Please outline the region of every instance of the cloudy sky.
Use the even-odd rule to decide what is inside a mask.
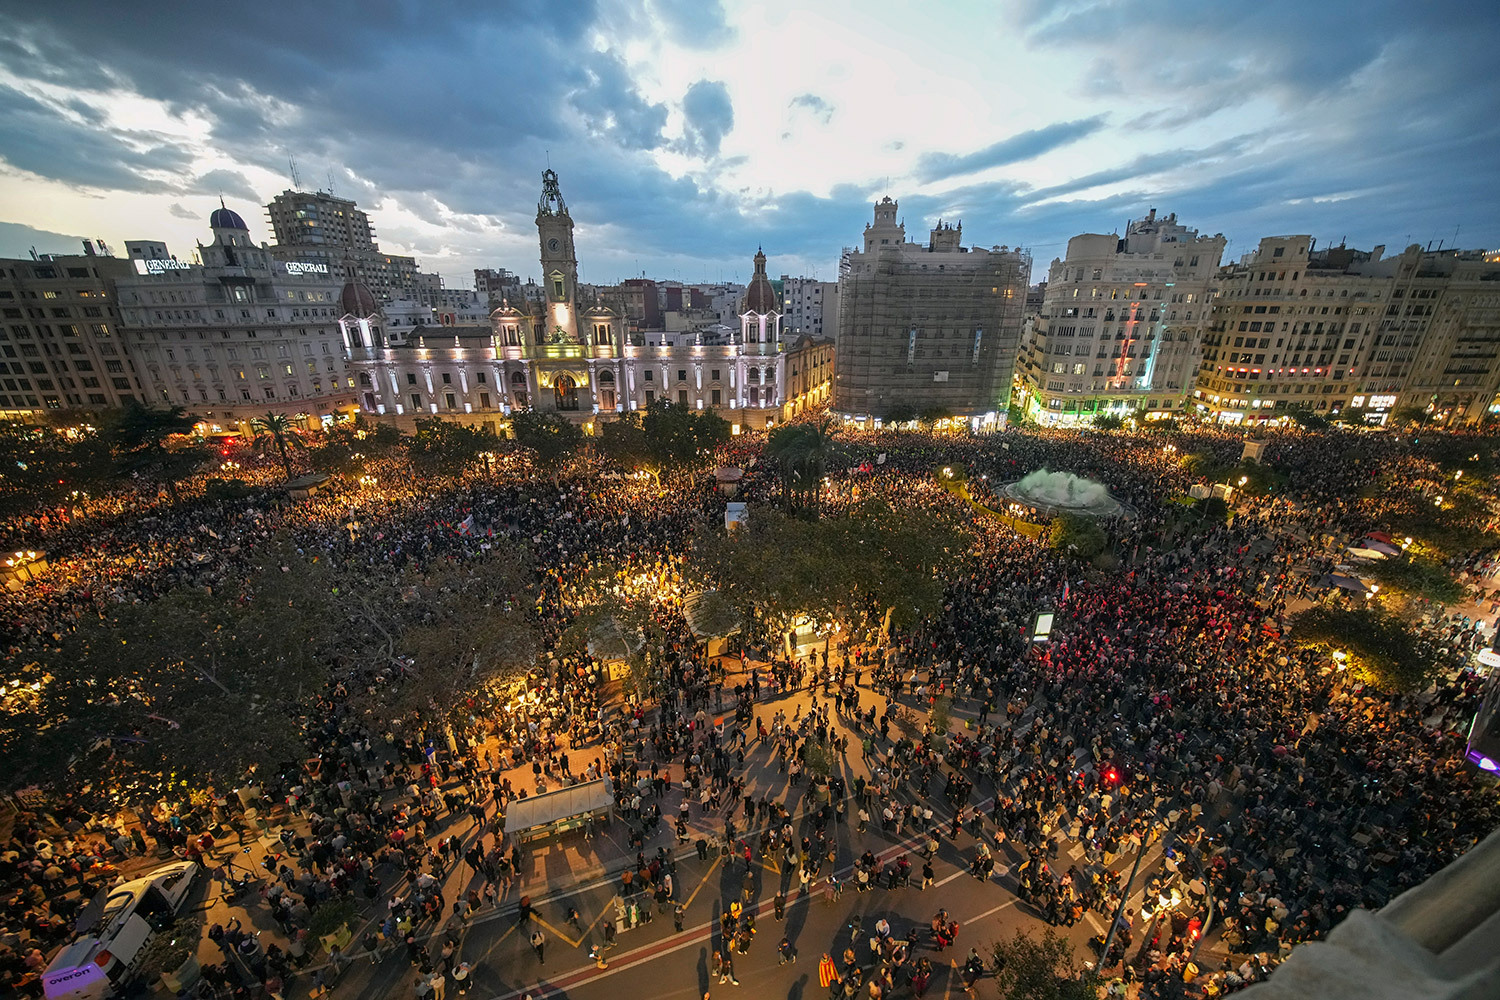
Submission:
[[[411,2],[321,0],[317,3],[61,3],[0,8],[0,255],[77,250],[77,237],[160,238],[186,257],[220,195],[249,220],[254,238],[271,239],[260,205],[290,185],[288,160],[295,158],[304,187],[331,187],[370,212],[385,250],[415,254],[424,268],[466,287],[476,265],[537,273],[534,219],[540,172],[551,159],[576,222],[584,281],[607,282],[638,274],[687,280],[747,279],[756,245],[764,245],[774,272],[835,277],[840,247],[855,243],[880,194],[899,198],[909,234],[922,235],[937,218],[962,219],[967,243],[1031,246],[1040,272],[1077,232],[1112,232],[1151,206],[1230,239],[1229,257],[1249,251],[1261,235],[1301,232],[1363,246],[1458,239],[1464,246],[1500,246],[1500,75],[1493,70],[1500,6],[1492,3],[1258,2],[850,2],[768,5],[714,0]]]

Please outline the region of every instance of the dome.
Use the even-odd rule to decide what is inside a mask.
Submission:
[[[379,312],[378,302],[369,288],[364,283],[351,281],[345,285],[340,295],[340,305],[344,314],[359,317],[367,317]]]
[[[235,229],[248,232],[248,228],[242,218],[234,211],[228,209],[221,204],[221,208],[213,211],[210,218],[210,228],[215,229]]]
[[[759,249],[754,259],[755,271],[746,293],[743,303],[742,313],[770,314],[778,311],[778,296],[766,273],[766,255]]]

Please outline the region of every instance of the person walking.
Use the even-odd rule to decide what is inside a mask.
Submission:
[[[537,956],[539,964],[544,964],[544,951],[546,939],[542,931],[538,928],[533,931],[530,937],[530,943]]]

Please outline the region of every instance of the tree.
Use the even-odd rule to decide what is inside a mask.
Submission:
[[[1064,511],[1053,518],[1049,531],[1049,545],[1053,551],[1087,561],[1102,552],[1107,542],[1106,535],[1093,518]]]
[[[1050,927],[1045,929],[1040,940],[1034,939],[1027,931],[1017,930],[1012,940],[992,943],[991,950],[1000,996],[1006,1000],[1095,1000],[1101,985],[1101,978],[1092,970],[1075,969],[1073,948],[1067,940]]]
[[[252,418],[251,423],[256,445],[263,450],[274,447],[282,464],[288,481],[294,477],[289,454],[289,448],[300,447],[301,443],[297,432],[287,415],[269,412],[263,416]]]
[[[1432,415],[1423,408],[1412,405],[1395,408],[1390,414],[1390,419],[1393,424],[1408,426],[1422,426],[1431,422]]]
[[[538,631],[526,614],[536,603],[525,552],[493,550],[482,562],[440,565],[423,576],[425,583],[409,598],[409,605],[422,610],[422,617],[396,638],[395,649],[412,663],[411,669],[382,702],[380,712],[394,718],[415,713],[424,724],[443,721],[466,693],[530,669],[540,647]]]
[[[914,518],[878,501],[868,501],[846,513],[812,522],[770,510],[758,510],[745,526],[731,534],[718,529],[706,529],[694,540],[689,573],[714,583],[722,597],[747,623],[758,620],[776,630],[802,615],[856,624],[874,624],[891,608],[894,625],[903,626],[937,610],[942,605],[944,578],[968,549],[967,525],[936,511]]]
[[[582,442],[582,432],[579,427],[556,413],[526,410],[512,416],[512,431],[517,442],[534,453],[537,464],[556,473],[565,461],[574,455]]]
[[[694,412],[688,405],[663,401],[654,402],[643,415],[634,411],[604,425],[598,444],[598,451],[619,464],[641,468],[651,472],[658,480],[701,461],[703,454],[729,441],[730,425],[713,411]]]
[[[953,416],[953,411],[946,407],[938,405],[924,408],[919,414],[919,418],[923,423],[932,424]]]
[[[108,444],[98,433],[87,431],[70,436],[54,429],[8,421],[0,423],[0,517],[34,513],[41,509],[70,503],[77,494],[108,487],[114,482],[115,464]]]
[[[411,462],[418,471],[434,476],[456,476],[473,467],[485,452],[492,451],[500,447],[500,439],[489,429],[450,421],[437,417],[417,419],[415,433],[405,441]]]
[[[1298,409],[1292,412],[1292,418],[1302,429],[1315,431],[1329,428],[1329,419],[1310,411]]]
[[[831,417],[824,417],[815,422],[787,424],[774,428],[768,438],[765,455],[775,464],[782,484],[784,508],[790,513],[794,494],[806,497],[820,489],[829,464],[837,453],[834,438],[838,428]]]
[[[1424,649],[1421,640],[1405,621],[1376,605],[1341,609],[1319,604],[1294,617],[1289,634],[1297,644],[1346,653],[1350,667],[1366,682],[1388,693],[1408,693],[1423,690],[1438,672],[1438,660]]]
[[[333,594],[335,581],[328,564],[300,557],[289,544],[274,543],[264,549],[245,585],[219,589],[179,588],[152,602],[111,605],[104,617],[85,616],[77,630],[20,672],[24,683],[36,684],[37,700],[0,717],[0,755],[17,765],[9,769],[10,783],[65,783],[97,794],[137,802],[238,780],[249,768],[277,768],[304,755],[301,720],[305,697],[322,687],[326,658],[351,640],[329,624],[347,620]]]
[[[1425,556],[1408,552],[1403,556],[1379,560],[1368,567],[1368,573],[1383,586],[1413,597],[1447,605],[1456,603],[1464,597],[1464,588],[1448,569],[1435,560]]]
[[[193,420],[180,405],[161,411],[131,402],[106,434],[120,472],[148,481],[162,483],[175,503],[178,497],[178,483],[196,472],[209,457],[208,448],[181,442],[181,438],[193,430]]]
[[[918,419],[918,411],[912,404],[905,402],[892,403],[887,409],[882,422],[893,425],[897,425],[909,423]]]
[[[397,427],[387,423],[370,424],[358,417],[355,421],[338,424],[324,432],[316,446],[309,450],[309,458],[316,469],[348,475],[356,475],[364,471],[371,460],[390,457],[402,449],[406,439]]]
[[[1099,413],[1093,419],[1093,428],[1101,430],[1120,430],[1124,425],[1124,419],[1120,416],[1116,414],[1106,413]]]

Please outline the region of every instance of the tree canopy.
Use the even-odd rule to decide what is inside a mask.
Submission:
[[[337,632],[323,623],[340,619],[326,565],[306,559],[287,547],[268,547],[244,586],[215,591],[182,587],[153,602],[113,605],[105,616],[86,620],[55,649],[21,670],[24,683],[36,685],[36,697],[0,717],[0,749],[7,760],[18,762],[11,779],[19,783],[70,778],[97,793],[137,800],[164,792],[168,785],[230,783],[251,767],[278,767],[303,753],[300,719],[306,697],[322,686]]]
[[[1091,559],[1103,551],[1107,542],[1105,533],[1094,518],[1063,511],[1054,518],[1049,529],[1048,539],[1050,548],[1058,553],[1084,560]]]
[[[1069,941],[1048,926],[1039,940],[1019,928],[1012,939],[996,941],[991,946],[992,961],[997,969],[996,978],[1000,996],[1006,1000],[1095,1000],[1102,982],[1093,970],[1075,970],[1073,949]]]
[[[817,495],[829,465],[838,453],[834,438],[838,429],[832,418],[824,417],[815,422],[787,424],[774,428],[767,437],[766,459],[775,465],[782,486],[784,507],[788,513],[792,510],[794,496],[808,497]]]
[[[1308,609],[1293,619],[1289,635],[1298,643],[1345,653],[1350,668],[1367,683],[1388,693],[1407,693],[1423,690],[1438,670],[1436,659],[1425,651],[1419,637],[1404,620],[1377,605],[1349,608],[1320,605]]]
[[[534,452],[537,465],[554,471],[575,454],[581,444],[583,436],[581,428],[556,413],[531,410],[524,410],[512,416],[512,432],[520,445]]]
[[[730,439],[730,426],[721,416],[711,410],[695,411],[684,404],[657,400],[643,414],[636,410],[603,424],[597,447],[599,454],[621,465],[645,469],[660,479],[702,461],[705,454]]]
[[[415,431],[405,442],[412,465],[420,472],[435,475],[457,475],[475,466],[484,452],[497,450],[502,444],[498,436],[486,428],[445,420],[439,417],[428,417],[415,420]]]
[[[969,545],[968,529],[957,518],[935,511],[915,519],[877,501],[869,501],[845,513],[812,521],[757,507],[746,526],[728,534],[717,528],[700,534],[692,550],[693,573],[716,583],[723,598],[748,621],[759,617],[777,628],[799,615],[855,622],[878,620],[890,607],[894,624],[905,625],[941,607],[944,576],[959,562]]]

